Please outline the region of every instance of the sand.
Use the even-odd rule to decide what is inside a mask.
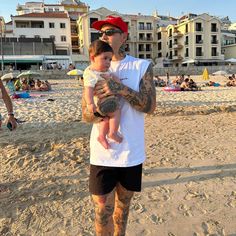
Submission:
[[[163,236],[214,236],[231,236],[236,235],[236,145],[235,125],[236,121],[236,88],[221,87],[217,88],[203,87],[203,91],[170,93],[162,91],[162,88],[157,88],[157,108],[155,114],[146,117],[145,126],[146,130],[145,135],[147,160],[144,165],[143,182],[143,192],[135,195],[131,208],[127,231],[128,236],[158,235]],[[81,236],[94,235],[93,224],[94,218],[93,207],[88,190],[89,156],[89,137],[91,126],[81,122],[81,86],[75,79],[69,80],[53,80],[53,91],[44,93],[36,93],[35,97],[28,99],[14,100],[15,113],[17,118],[26,122],[19,125],[16,131],[10,132],[4,124],[0,132],[0,183],[9,189],[5,192],[0,194],[0,235],[41,235],[50,236],[54,235]],[[4,115],[6,111],[0,100],[0,112]]]

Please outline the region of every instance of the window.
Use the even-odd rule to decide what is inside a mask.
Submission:
[[[66,36],[62,35],[64,36],[61,36],[61,40],[62,42],[66,42]]]
[[[66,24],[64,23],[60,23],[60,28],[66,28]]]
[[[203,31],[202,24],[203,23],[196,23],[196,31]]]
[[[150,44],[146,44],[146,51],[151,51],[151,45]]]
[[[95,40],[99,39],[99,34],[97,33],[91,33],[91,42],[95,41]]]
[[[139,40],[144,40],[145,36],[144,38],[144,33],[140,33],[139,36]]]
[[[188,33],[188,24],[186,24],[185,27],[185,33]]]
[[[159,41],[161,38],[161,32],[158,32],[157,37]]]
[[[188,45],[189,43],[189,37],[187,35],[185,38],[185,45]]]
[[[139,58],[143,59],[144,57],[144,55],[143,54],[139,54]]]
[[[55,36],[53,35],[48,36],[54,41],[55,41]]]
[[[161,58],[162,57],[162,53],[158,53],[158,58]]]
[[[147,39],[148,41],[152,40],[152,34],[148,33],[147,35]]]
[[[170,29],[169,32],[169,37],[172,37],[172,29]]]
[[[25,35],[21,35],[18,37],[22,38],[26,38],[26,36]]]
[[[139,44],[138,48],[139,46],[139,51],[144,51],[144,45],[143,44]]]
[[[201,47],[196,47],[196,56],[203,56],[202,49]]]
[[[40,39],[40,35],[35,35],[34,38],[39,39]]]
[[[186,48],[185,53],[185,57],[189,57],[189,50],[190,49]]]
[[[217,24],[215,23],[211,23],[211,32],[217,32],[218,31],[217,26]]]
[[[169,43],[169,48],[172,48],[172,40],[170,40]]]
[[[217,36],[216,35],[212,35],[211,38],[211,43],[214,44],[218,44]]]
[[[90,28],[92,28],[92,26],[93,22],[98,21],[98,18],[90,18]]]
[[[202,39],[202,35],[196,35],[196,44],[202,44],[203,43]]]
[[[217,49],[217,47],[212,47],[211,50],[211,55],[214,56],[218,56]]]
[[[55,23],[49,22],[49,28],[55,28]]]
[[[147,30],[152,30],[152,23],[148,23],[146,24],[147,26]]]
[[[139,22],[139,30],[144,30],[144,23],[143,22]]]
[[[162,48],[162,42],[158,42],[158,50],[161,50]]]
[[[151,58],[151,54],[146,54],[146,59],[150,59]]]

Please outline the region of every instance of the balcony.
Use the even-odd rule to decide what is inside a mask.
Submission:
[[[180,55],[174,55],[172,59],[173,60],[182,60],[184,58]]]
[[[196,56],[196,58],[200,58],[204,56],[203,52],[199,53],[197,53]]]
[[[180,32],[178,31],[173,33],[173,37],[182,37],[184,35]]]
[[[186,41],[184,43],[186,46],[190,44],[188,43],[190,42]]]
[[[212,53],[211,56],[214,57],[218,57],[219,55],[219,53],[217,51],[216,53]]]
[[[197,27],[196,30],[198,32],[203,32],[203,28],[201,27]]]
[[[147,30],[148,31],[153,30],[153,27],[141,26],[143,27],[139,27],[138,30]]]
[[[195,44],[203,44],[203,40],[199,40],[195,42],[197,43]]]
[[[217,28],[211,28],[211,32],[218,32],[220,30]]]
[[[218,44],[218,40],[213,40],[212,39],[211,44]]]
[[[139,37],[139,41],[150,41],[148,42],[153,41],[153,37]]]
[[[183,45],[176,43],[178,44],[173,44],[173,49],[179,49],[183,48]]]

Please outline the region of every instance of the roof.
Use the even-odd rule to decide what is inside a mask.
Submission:
[[[24,18],[26,17],[31,18],[36,17],[51,18],[68,18],[70,17],[66,14],[68,13],[60,12],[46,12],[42,13],[30,13],[21,15],[13,16],[19,18]]]

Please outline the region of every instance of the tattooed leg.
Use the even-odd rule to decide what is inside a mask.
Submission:
[[[114,224],[114,236],[125,236],[125,234],[127,223],[129,211],[130,203],[133,196],[134,192],[126,190],[126,189],[119,184],[116,187],[115,204],[115,208],[113,216]]]
[[[93,200],[95,205],[95,227],[96,235],[99,236],[113,236],[114,230],[112,215],[114,210],[114,191],[110,193],[102,196],[98,195],[92,195]]]

